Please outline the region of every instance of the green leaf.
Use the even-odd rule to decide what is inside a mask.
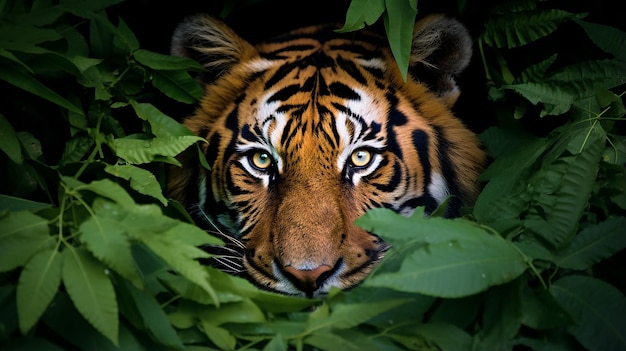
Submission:
[[[545,109],[541,112],[541,116],[550,115],[558,115],[563,114],[569,110],[575,101],[576,91],[565,85],[560,85],[553,82],[549,83],[527,82],[529,83],[524,83],[502,86],[506,89],[511,89],[530,101],[534,105],[541,103],[548,105],[549,109]]]
[[[179,136],[177,137],[170,137],[154,138],[149,140],[145,140],[128,138],[119,138],[113,140],[112,146],[118,156],[128,162],[134,164],[142,164],[160,160],[160,156],[167,157],[173,157],[177,155],[188,147],[199,141],[206,141],[198,136]],[[168,162],[176,164],[174,160],[168,158]]]
[[[316,330],[326,328],[343,329],[347,329],[355,327],[360,324],[366,322],[372,318],[380,314],[410,301],[409,299],[403,299],[401,300],[388,300],[368,303],[348,304],[341,304],[334,307],[330,315],[326,318],[310,318],[307,330]]]
[[[510,12],[500,16],[494,16],[485,23],[485,32],[481,35],[487,45],[498,48],[513,48],[525,45],[538,40],[553,33],[560,24],[567,21],[581,16],[557,9],[546,9],[548,10],[514,12]]]
[[[15,66],[0,70],[0,79],[4,80],[10,84],[49,101],[72,112],[80,114],[84,114],[81,108],[73,104],[57,93],[40,82],[20,67]]]
[[[560,87],[566,91],[572,93],[579,99],[585,97],[594,97],[597,93],[598,89],[610,89],[626,83],[626,63],[619,60],[606,60],[592,60],[580,62],[563,67],[546,79],[545,83],[554,85]],[[550,100],[542,100],[539,101],[553,102]],[[584,110],[586,105],[582,105]]]
[[[130,187],[139,193],[153,197],[160,201],[163,205],[167,205],[167,200],[163,195],[163,193],[159,183],[155,176],[150,171],[131,165],[108,165],[104,168],[106,172],[117,177],[130,181]]]
[[[22,212],[11,212],[0,218],[0,272],[5,272],[24,265],[33,255],[43,247],[46,242],[52,239],[49,235],[48,221],[27,211]]]
[[[153,105],[148,103],[138,103],[135,101],[131,101],[131,105],[135,111],[136,114],[142,119],[148,121],[151,127],[151,132],[157,137],[171,137],[194,136],[194,134],[186,127],[172,118],[164,114]]]
[[[308,336],[304,339],[304,343],[310,345],[314,346],[316,350],[332,350],[359,351],[363,350],[362,345],[357,344],[356,340],[349,340],[345,338],[334,333],[328,332],[320,332]]]
[[[0,28],[0,47],[4,49],[15,51],[24,51],[28,52],[40,44],[58,40],[63,37],[54,29],[42,28],[21,24],[16,24],[20,22],[10,22],[3,19],[3,24]]]
[[[523,279],[519,279],[510,283],[492,288],[486,294],[484,301],[483,311],[481,315],[481,329],[478,333],[477,338],[477,345],[473,345],[475,350],[508,350],[513,348],[512,341],[519,332],[521,324],[522,316],[521,293],[522,284],[527,282]]]
[[[133,238],[140,240],[152,251],[166,262],[179,273],[194,283],[201,287],[210,295],[213,300],[214,304],[219,305],[219,300],[212,286],[208,283],[209,277],[207,270],[195,259],[200,258],[207,258],[208,254],[195,246],[181,240],[180,235],[185,234],[184,229],[184,224],[182,223],[164,233],[155,234],[151,232],[141,231],[132,231]],[[211,237],[205,233],[204,237],[208,239]],[[188,226],[202,231],[193,225]]]
[[[116,345],[118,345],[118,308],[114,289],[105,267],[92,257],[84,249],[68,247],[63,251],[63,283],[72,301],[77,309],[92,326],[96,328],[99,332]]]
[[[277,334],[271,339],[269,343],[267,343],[263,349],[263,351],[288,351],[288,347],[287,343],[281,334]]]
[[[145,328],[149,331],[153,338],[157,340],[162,344],[174,349],[183,350],[184,346],[170,322],[167,316],[155,298],[150,294],[145,291],[138,290],[133,286],[126,284],[126,286],[134,303],[142,318]]]
[[[145,347],[142,347],[134,335],[135,329],[132,333],[126,328],[124,324],[120,324],[119,339],[119,345],[115,345],[92,326],[80,313],[75,307],[69,297],[63,292],[59,292],[42,318],[48,328],[56,334],[49,334],[54,335],[63,339],[64,345],[67,345],[64,349],[108,351],[146,351]]]
[[[624,296],[619,290],[603,281],[594,278],[582,276],[567,276],[560,279],[550,287],[550,292],[564,309],[575,319],[576,323],[568,328],[569,333],[573,336],[585,347],[591,351],[617,351],[626,349],[626,300]]]
[[[31,258],[25,266],[20,276],[17,288],[17,299],[16,299],[20,330],[23,334],[27,334],[30,329],[35,325],[56,294],[61,282],[62,259],[59,253],[56,249],[48,249],[39,252]]]
[[[589,269],[595,264],[611,256],[626,247],[626,237],[623,232],[626,227],[626,218],[622,217],[616,217],[607,219],[607,220],[596,225],[590,226],[584,229],[573,239],[571,243],[556,253],[554,263],[560,267],[565,268],[579,270]]]
[[[386,32],[392,53],[403,77],[404,81],[407,79],[409,60],[411,53],[414,26],[417,13],[416,4],[410,1],[385,0],[386,11],[383,18]]]
[[[61,166],[71,163],[80,162],[86,154],[90,151],[94,144],[94,139],[84,134],[76,134],[66,142],[64,151],[59,164]],[[73,115],[77,115],[72,113],[71,113]]]
[[[567,312],[559,305],[553,296],[548,290],[541,288],[534,288],[526,287],[522,301],[522,324],[538,330],[546,330],[564,326],[571,323],[571,319]]]
[[[133,209],[137,208],[133,198],[128,194],[124,188],[108,179],[105,179],[94,181],[88,184],[83,183],[73,178],[65,176],[61,176],[61,180],[76,191],[82,191],[86,190],[91,191],[101,196],[112,200],[126,209]]]
[[[26,199],[11,196],[0,194],[0,211],[7,210],[16,212],[25,211],[37,211],[43,209],[52,207],[54,205],[46,203],[37,202]]]
[[[398,215],[389,210],[375,209],[369,211],[355,222],[360,226],[383,237],[392,243],[392,248],[387,254],[385,260],[396,255],[402,260],[400,268],[397,272],[379,271],[363,284],[367,286],[387,287],[401,291],[421,293],[427,295],[442,297],[461,297],[484,291],[490,286],[502,284],[514,279],[523,273],[527,267],[524,257],[513,244],[487,232],[481,227],[461,219],[453,220],[438,218],[425,218],[418,213],[409,218]],[[394,241],[399,238],[403,239],[397,246]]]
[[[558,248],[574,236],[579,221],[587,205],[596,178],[597,172],[604,147],[604,140],[599,134],[591,133],[592,138],[586,142],[587,148],[577,155],[561,157],[551,164],[544,166],[541,172],[536,173],[536,178],[530,182],[535,185],[532,196],[535,203],[543,210],[539,213],[529,213],[523,225],[539,235],[553,246]],[[579,148],[577,139],[572,139],[575,148]],[[577,132],[586,135],[586,131],[582,130]]]
[[[115,36],[114,42],[118,48],[122,49],[124,53],[125,52],[133,52],[140,47],[139,43],[135,35],[132,31],[127,25],[122,18],[118,18],[118,26],[114,32]]]
[[[143,282],[137,269],[136,264],[132,256],[129,238],[125,235],[125,229],[122,223],[113,218],[106,217],[106,213],[102,216],[97,215],[89,218],[80,225],[81,240],[85,243],[92,254],[101,261],[138,287],[143,287]],[[97,213],[105,212],[114,206],[104,203],[97,206]]]
[[[203,96],[204,92],[202,88],[195,79],[194,79],[185,71],[177,70],[179,71],[154,71],[152,74],[152,84],[158,89],[166,95],[178,101],[189,104],[194,104]]]
[[[210,340],[221,350],[234,350],[236,345],[236,338],[226,329],[215,325],[210,322],[205,320],[201,320],[201,327]]]
[[[587,22],[582,20],[575,20],[575,22],[581,26],[591,40],[599,47],[606,52],[611,54],[622,61],[626,61],[626,33],[618,28],[600,24]]]
[[[22,157],[19,140],[13,128],[6,118],[0,113],[0,150],[4,151],[10,159],[14,162],[18,164],[22,164]]]
[[[205,71],[206,69],[196,61],[189,58],[167,55],[162,54],[142,49],[138,49],[133,54],[134,58],[140,63],[155,70],[165,71],[178,70],[182,70]]]
[[[458,350],[460,351],[465,350],[469,351],[472,350],[472,337],[459,327],[449,324],[428,322],[430,323],[421,324],[414,329],[414,333],[427,340],[434,342],[442,350]]]
[[[347,11],[345,23],[342,28],[337,31],[340,32],[346,32],[358,30],[364,28],[365,25],[372,25],[378,20],[385,10],[385,0],[352,0]]]
[[[208,322],[213,325],[218,326],[229,323],[265,323],[266,321],[265,315],[257,305],[249,299],[244,299],[238,302],[224,304],[218,307],[210,306],[197,315],[199,318]]]

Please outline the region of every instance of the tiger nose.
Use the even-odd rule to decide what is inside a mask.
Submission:
[[[322,265],[314,269],[308,270],[303,270],[297,269],[292,266],[287,266],[283,268],[286,276],[298,289],[307,293],[311,293],[318,289],[331,274],[333,267],[326,265]]]

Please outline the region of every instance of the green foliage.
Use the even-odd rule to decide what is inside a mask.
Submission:
[[[413,30],[417,13],[417,0],[397,0],[393,1],[385,0],[352,0],[348,9],[344,26],[338,31],[342,32],[355,31],[363,28],[367,25],[372,25],[382,17],[385,29],[392,52],[404,79],[407,79],[408,66],[413,34]]]
[[[618,260],[626,247],[626,140],[623,97],[626,80],[625,33],[617,28],[584,20],[587,14],[529,0],[501,3],[491,10],[477,43],[497,121],[479,135],[493,160],[480,178],[485,185],[474,207],[460,219],[425,218],[421,208],[408,218],[380,209],[370,211],[356,223],[384,237],[392,246],[380,267],[362,284],[349,292],[334,291],[324,300],[301,299],[258,290],[247,282],[198,263],[209,255],[197,247],[222,243],[191,224],[185,212],[162,194],[164,166],[178,163],[174,156],[202,141],[164,112],[157,102],[167,100],[192,105],[203,93],[188,72],[203,70],[194,62],[145,50],[123,19],[107,16],[107,9],[121,0],[77,1],[6,1],[0,4],[0,82],[11,98],[2,101],[0,116],[0,159],[3,168],[0,202],[0,348],[10,350],[44,349],[49,350],[314,350],[621,350],[626,348],[624,277]],[[382,18],[400,67],[407,65],[409,40],[418,5],[413,1],[353,1],[346,15],[345,31],[357,30]],[[593,49],[585,55],[568,55],[553,49],[565,26],[576,43]],[[30,128],[46,122],[61,126],[62,133],[39,134],[59,144],[56,152],[35,137]],[[235,9],[232,1],[224,12]]]

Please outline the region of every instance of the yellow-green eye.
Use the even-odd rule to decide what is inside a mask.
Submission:
[[[372,153],[369,151],[364,149],[360,149],[353,152],[350,158],[351,164],[355,167],[364,167],[368,165],[372,160]]]
[[[261,170],[265,170],[269,168],[273,164],[273,160],[271,156],[268,152],[262,151],[257,151],[252,154],[251,160],[251,164],[255,167]]]

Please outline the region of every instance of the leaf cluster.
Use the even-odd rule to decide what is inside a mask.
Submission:
[[[192,106],[203,92],[188,72],[203,70],[196,63],[143,49],[125,21],[107,14],[120,0],[73,1],[0,1],[0,85],[10,98],[0,104],[0,160],[3,171],[0,192],[0,348],[10,350],[338,350],[623,350],[626,346],[625,282],[618,260],[624,256],[626,215],[626,139],[623,97],[626,79],[625,33],[611,26],[586,21],[586,13],[562,9],[553,3],[530,0],[503,2],[493,7],[477,41],[486,81],[489,99],[497,114],[496,123],[479,135],[493,161],[480,178],[485,185],[474,207],[465,209],[463,219],[443,219],[436,213],[426,219],[421,208],[408,218],[377,208],[356,222],[393,244],[382,265],[361,285],[350,291],[334,291],[324,300],[302,299],[260,291],[245,281],[200,264],[209,255],[200,248],[222,242],[194,226],[184,210],[163,195],[163,170],[182,152],[195,153],[201,141],[158,106],[165,99]],[[417,9],[415,1],[352,1],[343,30],[357,30],[382,18],[400,67]],[[565,57],[552,43],[577,34],[576,42],[593,48],[592,55]]]

